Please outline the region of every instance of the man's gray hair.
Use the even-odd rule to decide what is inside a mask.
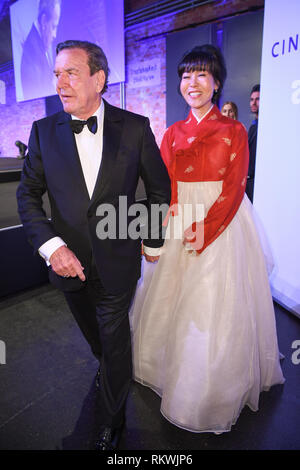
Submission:
[[[107,90],[109,70],[107,59],[101,47],[93,43],[87,41],[73,40],[68,40],[58,44],[56,47],[56,55],[64,49],[80,49],[84,50],[87,54],[88,58],[88,63],[90,71],[90,75],[94,75],[98,70],[103,70],[105,75],[105,82],[101,94],[102,94]]]
[[[49,19],[53,16],[53,12],[56,5],[57,4],[61,6],[61,1],[63,0],[40,0],[39,4],[38,15],[38,19],[40,23],[41,16],[44,15]]]

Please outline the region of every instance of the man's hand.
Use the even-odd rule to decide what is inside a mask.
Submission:
[[[144,254],[146,261],[153,263],[159,260],[160,256],[150,256],[145,253]]]
[[[54,272],[59,275],[65,277],[74,277],[78,276],[81,280],[81,281],[85,281],[85,276],[83,272],[84,268],[78,259],[72,251],[66,246],[62,246],[56,250],[50,257],[49,261]]]

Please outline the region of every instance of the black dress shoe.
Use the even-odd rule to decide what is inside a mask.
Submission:
[[[101,431],[100,430],[100,434],[99,438],[95,441],[95,450],[104,451],[115,450],[117,447],[119,443],[120,437],[121,437],[122,427],[116,428],[107,427],[103,427]]]
[[[100,376],[101,372],[100,369],[100,365],[97,371],[95,379],[95,383],[96,389],[100,389]]]

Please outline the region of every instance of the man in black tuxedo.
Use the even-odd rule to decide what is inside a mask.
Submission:
[[[56,34],[61,12],[61,0],[39,0],[38,16],[36,20],[33,24],[23,46],[23,50],[21,62],[21,80],[24,100],[43,97],[55,94],[53,71],[54,64],[53,57],[53,42],[56,38]]]
[[[254,183],[255,175],[256,150],[257,144],[257,138],[258,120],[260,97],[260,85],[258,84],[253,86],[250,96],[250,108],[251,112],[255,115],[255,119],[253,120],[252,124],[249,129],[248,134],[249,156],[249,162],[248,175],[246,187],[245,191],[251,202],[253,202]]]
[[[35,122],[34,121],[29,141],[29,152],[25,161],[21,181],[17,193],[20,217],[29,240],[50,266],[49,276],[52,283],[62,290],[74,316],[100,363],[98,374],[99,392],[101,396],[101,420],[103,424],[96,445],[99,450],[115,448],[124,420],[125,403],[131,380],[131,344],[128,311],[140,273],[141,259],[141,239],[128,236],[128,228],[134,216],[127,217],[127,210],[135,201],[135,194],[139,177],[144,181],[149,206],[156,204],[170,204],[170,182],[147,118],[112,106],[101,98],[107,87],[108,67],[106,58],[101,48],[85,41],[67,41],[58,45],[55,67],[57,90],[65,110]],[[158,250],[162,245],[161,224],[154,226],[151,220],[152,232],[146,230],[143,239],[145,258],[152,263],[158,259]],[[115,227],[106,239],[98,228],[105,219],[105,209],[112,207],[116,215]],[[51,220],[48,220],[42,208],[42,193],[48,192],[51,209]],[[127,204],[124,210],[124,197]]]

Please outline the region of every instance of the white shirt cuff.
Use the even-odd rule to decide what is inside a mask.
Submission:
[[[46,262],[49,267],[50,263],[49,260],[51,256],[56,250],[62,246],[66,246],[66,243],[59,237],[53,237],[43,244],[38,250],[40,255]]]
[[[144,249],[144,253],[150,256],[160,256],[162,251],[162,247],[156,248],[148,247],[144,245],[143,247]]]

